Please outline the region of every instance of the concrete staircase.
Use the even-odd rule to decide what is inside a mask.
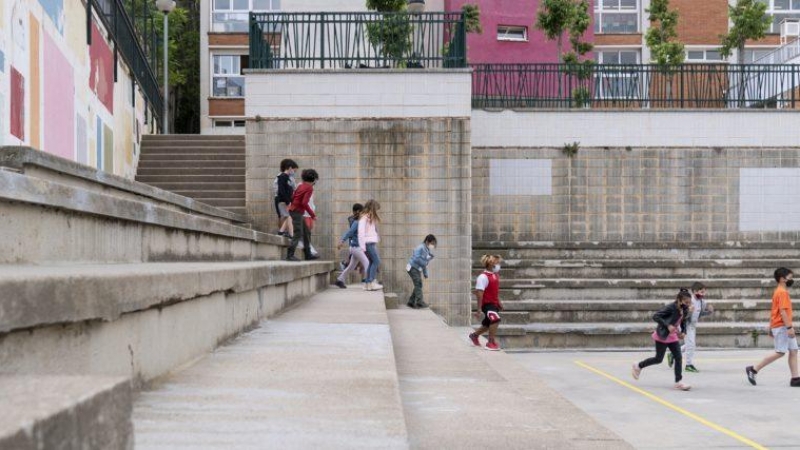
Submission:
[[[755,347],[772,345],[765,336],[774,284],[771,273],[779,266],[800,267],[800,246],[787,242],[702,244],[689,242],[660,244],[523,242],[518,244],[475,244],[473,274],[480,273],[479,260],[483,253],[501,254],[505,260],[501,274],[501,296],[506,308],[500,339],[506,347],[531,348],[624,348],[650,346],[649,335],[653,329],[652,314],[665,303],[672,301],[681,287],[689,287],[696,280],[708,285],[708,298],[716,309],[715,314],[703,319],[698,328],[699,339],[704,347]]]
[[[0,403],[0,448],[133,449],[132,405],[136,389],[202,356],[269,317],[327,287],[334,263],[322,261],[291,263],[280,260],[289,240],[250,229],[242,216],[155,187],[116,176],[26,147],[1,147],[0,152],[0,334],[0,388],[4,401]]]
[[[143,138],[136,180],[195,200],[239,214],[245,214],[245,136],[193,135],[145,135]]]

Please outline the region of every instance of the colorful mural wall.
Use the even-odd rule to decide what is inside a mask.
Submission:
[[[116,83],[114,79],[113,45],[100,21],[95,18],[91,27],[92,45],[87,44],[86,10],[82,0],[0,0],[0,145],[27,145],[58,156],[129,178],[134,178],[141,136],[151,131],[152,124],[145,124],[145,101],[122,58],[118,62]]]

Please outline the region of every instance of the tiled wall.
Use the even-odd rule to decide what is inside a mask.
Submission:
[[[473,237],[476,242],[507,241],[575,241],[598,240],[627,241],[686,241],[775,240],[800,238],[800,207],[794,199],[800,183],[800,148],[582,148],[570,159],[561,148],[511,148],[473,148]],[[504,183],[493,178],[503,174],[491,170],[494,163],[512,160],[516,166],[522,158],[537,161],[550,160],[552,165],[552,195],[534,195],[522,189],[517,195],[494,195],[492,186]]]
[[[464,325],[469,321],[471,246],[471,159],[469,118],[429,118],[423,119],[270,119],[247,122],[247,213],[258,228],[275,231],[277,222],[272,195],[272,187],[281,159],[289,157],[298,162],[301,169],[315,168],[322,177],[315,187],[314,198],[319,219],[313,231],[312,242],[324,259],[340,260],[340,253],[334,248],[346,230],[353,203],[376,199],[381,203],[380,252],[383,262],[378,279],[386,285],[386,291],[400,293],[400,301],[406,300],[413,286],[404,268],[414,248],[430,233],[435,234],[439,243],[430,267],[430,279],[425,282],[426,301],[451,324]]]

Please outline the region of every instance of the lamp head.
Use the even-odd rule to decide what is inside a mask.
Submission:
[[[407,7],[408,11],[412,13],[420,13],[424,11],[425,9],[425,0],[408,0]]]
[[[176,6],[176,2],[173,0],[155,0],[155,3],[158,10],[165,14],[169,14]]]

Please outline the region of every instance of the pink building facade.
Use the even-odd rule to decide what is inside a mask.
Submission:
[[[467,40],[469,64],[497,63],[558,63],[557,47],[555,41],[547,41],[543,33],[534,26],[540,0],[445,0],[445,11],[460,11],[463,4],[477,4],[480,8],[483,34],[469,34]],[[587,40],[593,40],[593,29],[587,32]],[[565,41],[565,50],[569,44]]]

